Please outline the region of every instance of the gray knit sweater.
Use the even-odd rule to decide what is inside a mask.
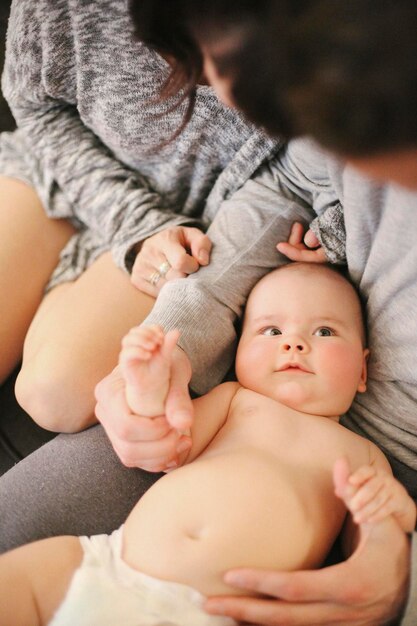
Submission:
[[[174,101],[158,102],[159,91],[169,71],[166,62],[134,39],[125,0],[14,0],[8,29],[6,61],[2,87],[18,125],[19,131],[0,137],[0,173],[21,178],[35,186],[49,216],[71,218],[81,231],[67,246],[50,285],[75,278],[104,250],[111,248],[117,265],[127,267],[129,250],[138,242],[166,227],[181,224],[194,224],[205,229],[222,201],[242,185],[265,158],[276,150],[277,144],[250,125],[236,112],[221,104],[210,87],[201,86],[198,90],[195,113],[185,131],[161,150],[160,145],[172,136],[181,123],[185,105],[170,112]]]

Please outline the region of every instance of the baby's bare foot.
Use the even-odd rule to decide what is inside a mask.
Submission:
[[[165,402],[169,387],[171,367],[171,354],[178,338],[178,331],[170,331],[166,336],[160,326],[140,326],[132,329],[125,337],[122,342],[122,349],[119,360],[121,370],[126,382],[126,398],[129,406],[133,412],[142,416],[155,417],[165,413]]]

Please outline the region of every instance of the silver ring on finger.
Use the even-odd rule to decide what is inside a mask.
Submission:
[[[149,278],[148,281],[152,286],[156,286],[161,277],[161,275],[159,271],[154,271]]]
[[[171,264],[167,261],[165,261],[159,266],[158,271],[161,277],[164,278],[169,270],[171,269]]]

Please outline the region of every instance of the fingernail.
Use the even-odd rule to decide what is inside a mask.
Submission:
[[[180,454],[188,450],[191,446],[191,441],[188,439],[180,441],[180,442],[177,447],[177,453]]]
[[[178,465],[177,461],[172,461],[166,465],[166,469],[173,469],[178,467]]]

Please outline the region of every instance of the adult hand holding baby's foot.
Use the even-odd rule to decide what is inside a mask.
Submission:
[[[96,386],[96,415],[103,426],[120,461],[128,467],[137,467],[152,472],[165,471],[177,466],[189,450],[192,442],[190,436],[184,434],[184,430],[191,426],[193,414],[191,401],[188,390],[188,383],[191,371],[187,357],[177,345],[178,331],[172,331],[165,336],[159,327],[144,327],[134,328],[125,338],[120,357],[120,364],[104,379]]]
[[[165,335],[161,327],[156,325],[135,327],[122,339],[122,348],[119,359],[120,368],[126,382],[126,398],[131,410],[136,414],[148,417],[154,417],[165,414],[165,404],[171,376],[172,360],[172,355],[180,333],[176,330],[170,331]]]

